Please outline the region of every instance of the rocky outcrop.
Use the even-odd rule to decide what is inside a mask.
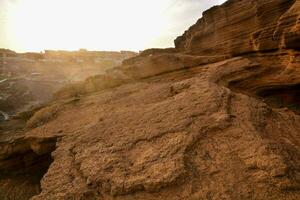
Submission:
[[[28,132],[26,137],[48,137],[60,131],[62,137],[53,154],[53,162],[41,183],[42,192],[32,199],[64,199],[77,197],[83,199],[177,199],[272,199],[298,199],[300,195],[300,157],[299,140],[300,120],[297,107],[291,108],[270,102],[277,99],[289,105],[300,105],[291,98],[294,94],[284,88],[297,86],[300,82],[300,76],[296,69],[288,70],[289,65],[283,63],[296,55],[269,53],[262,56],[239,57],[200,67],[181,70],[130,83],[83,98],[73,105],[58,112],[56,118]],[[280,100],[282,92],[275,92],[280,85],[286,93],[285,98]],[[295,91],[299,92],[299,88],[295,87]]]
[[[213,55],[218,54],[224,54],[234,56],[252,52],[275,50],[285,48],[299,48],[297,40],[299,44],[299,0],[255,0],[251,1],[243,0],[230,0],[220,6],[214,7],[203,13],[203,17],[194,25],[181,36],[175,40],[176,48],[189,54]]]
[[[56,93],[55,101],[39,110],[27,121],[25,130],[12,134],[4,134],[0,140],[0,174],[4,175],[9,170],[14,169],[19,173],[0,176],[0,197],[5,200],[13,198],[17,199],[48,200],[60,199],[139,200],[158,200],[162,199],[179,200],[213,199],[274,200],[300,200],[300,72],[299,31],[299,0],[262,0],[258,1],[230,0],[223,5],[215,7],[204,13],[203,17],[182,36],[175,41],[176,48],[146,50],[135,57],[123,62],[122,66],[109,70],[103,75],[91,77],[80,83],[71,85]],[[31,167],[38,171],[38,178],[30,171]],[[28,165],[19,163],[26,163],[27,157],[33,157]],[[43,167],[37,167],[40,159]]]
[[[91,77],[90,77],[83,81],[72,84],[66,86],[54,93],[54,99],[58,100],[61,99],[75,98],[95,92],[119,86],[126,83],[131,82],[133,79],[125,75],[118,69],[112,69],[114,70],[110,70],[104,74]]]

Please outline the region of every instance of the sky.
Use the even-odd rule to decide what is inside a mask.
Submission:
[[[76,50],[83,48],[90,50],[130,50],[137,51],[149,48],[164,48],[174,46],[174,39],[181,34],[192,25],[202,16],[202,12],[215,5],[223,4],[226,0],[0,0],[0,48],[8,48],[19,52],[34,51],[38,52],[47,49]]]

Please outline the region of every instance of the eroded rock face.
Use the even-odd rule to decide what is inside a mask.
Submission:
[[[245,0],[229,0],[221,6],[214,7],[203,13],[203,17],[194,25],[181,36],[174,41],[177,48],[190,54],[214,55],[219,54],[239,55],[252,52],[261,51],[269,51],[287,47],[290,48],[299,48],[299,16],[299,0],[255,0],[251,1]]]
[[[269,200],[296,200],[300,199],[300,59],[298,44],[299,0],[263,0],[259,1],[229,0],[228,2],[205,13],[203,18],[176,41],[176,48],[163,50],[150,49],[131,59],[124,62],[122,66],[109,71],[104,75],[94,76],[79,84],[69,86],[56,94],[56,101],[35,113],[27,123],[27,129],[16,137],[5,140],[1,146],[0,169],[11,169],[4,163],[11,163],[26,152],[33,152],[37,158],[51,154],[52,159],[40,177],[41,181],[40,189],[33,193],[27,193],[25,199],[31,195],[33,200],[75,199],[124,200],[157,200],[161,199],[178,200],[222,199]],[[11,196],[17,193],[20,184],[12,183],[9,187]],[[226,45],[220,43],[222,36],[227,41]],[[14,181],[18,176],[14,175],[8,178]],[[270,34],[277,39],[269,39]],[[204,40],[208,40],[209,45],[205,45]],[[0,191],[6,188],[0,185]],[[2,179],[6,184],[7,178]],[[239,28],[240,38],[237,34]]]
[[[272,87],[287,84],[298,84],[300,80],[298,73],[287,72],[287,66],[281,62],[289,59],[289,54],[280,55],[271,53],[260,57],[239,57],[209,65],[178,71],[131,83],[84,98],[72,107],[60,112],[56,119],[27,133],[27,137],[40,136],[47,137],[60,129],[64,136],[58,144],[53,156],[54,160],[42,181],[42,193],[32,199],[65,199],[69,198],[96,199],[206,199],[298,199],[300,195],[300,159],[299,143],[300,117],[290,109],[273,106],[259,97],[256,93],[265,90],[266,86]],[[270,59],[275,56],[282,58],[278,60]],[[283,79],[276,78],[274,83],[274,76],[279,76]]]

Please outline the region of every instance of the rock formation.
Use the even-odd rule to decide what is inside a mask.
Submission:
[[[10,131],[0,135],[0,199],[15,199],[50,200],[58,199],[141,200],[157,200],[161,199],[176,200],[217,200],[221,199],[236,200],[300,200],[300,53],[299,49],[300,31],[300,0],[230,0],[220,6],[214,7],[204,13],[202,18],[180,37],[175,40],[175,48],[146,50],[136,57],[127,60],[119,67],[109,70],[105,74],[92,77],[83,82],[67,86],[56,94],[53,102],[37,111],[27,122],[23,131]]]

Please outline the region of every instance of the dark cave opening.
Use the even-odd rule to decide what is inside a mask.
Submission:
[[[28,177],[34,185],[35,184],[40,184],[40,181],[45,173],[46,173],[50,165],[53,161],[52,156],[51,158],[51,153],[47,153],[42,155],[37,154],[32,151],[31,151],[17,157],[13,159],[20,159],[18,166],[18,168],[14,169],[10,169],[15,171],[10,174],[17,176],[21,176]]]
[[[293,85],[286,85],[272,86],[261,89],[256,93],[257,96],[263,99],[265,103],[266,103],[272,107],[277,108],[285,108],[285,107],[293,111],[297,114],[299,115],[300,113],[300,84],[297,84]]]
[[[264,102],[268,105],[273,108],[286,108],[294,112],[295,114],[300,115],[300,84],[289,84],[273,85],[261,86],[259,87],[251,85],[250,81],[245,82],[241,81],[232,81],[228,83],[228,88],[235,92],[240,93],[257,98]]]
[[[8,200],[12,199],[17,200],[27,200],[41,192],[41,180],[47,172],[49,167],[53,161],[50,153],[54,150],[56,141],[50,145],[47,142],[47,151],[42,154],[38,154],[32,150],[27,148],[27,149],[19,153],[14,154],[5,159],[1,161],[0,170],[0,200]]]

